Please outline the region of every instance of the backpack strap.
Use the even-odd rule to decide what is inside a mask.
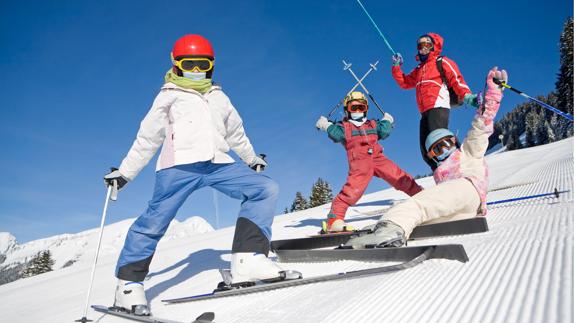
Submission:
[[[446,77],[442,63],[443,59],[443,56],[438,56],[436,60],[436,64],[442,80],[444,84],[448,87],[448,85]]]

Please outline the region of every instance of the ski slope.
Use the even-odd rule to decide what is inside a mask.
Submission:
[[[551,197],[520,201],[490,207],[488,217],[490,231],[474,235],[456,236],[415,242],[419,244],[459,243],[464,245],[470,259],[467,264],[446,260],[430,260],[413,268],[398,272],[356,279],[320,283],[249,295],[190,303],[163,305],[160,300],[210,292],[220,280],[218,268],[229,268],[231,242],[234,231],[232,227],[160,242],[145,287],[153,313],[159,317],[188,322],[206,310],[216,312],[216,322],[530,322],[573,322],[574,199],[572,194],[574,178],[574,137],[559,142],[517,151],[496,153],[488,157],[491,177],[489,201],[549,192],[555,189],[571,191],[557,198]],[[91,264],[83,263],[0,286],[0,322],[71,322],[82,317]],[[321,221],[328,211],[329,204],[313,209],[277,216],[274,225],[274,239],[301,237],[317,232]],[[406,197],[402,192],[389,189],[364,196],[348,213],[348,221],[357,227],[369,224],[394,203]],[[113,274],[118,251],[102,254],[99,262],[91,298],[91,304],[112,305],[116,280]],[[340,261],[331,263],[285,264],[283,268],[301,270],[306,277],[377,266],[384,264]],[[98,322],[128,322],[120,318],[102,315],[89,309],[87,317]],[[434,185],[431,177],[418,181],[424,186]]]

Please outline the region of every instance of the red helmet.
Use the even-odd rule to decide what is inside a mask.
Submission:
[[[206,56],[212,59],[214,58],[214,52],[212,46],[208,40],[201,35],[193,34],[183,36],[176,41],[172,50],[172,58],[177,59],[183,56]]]

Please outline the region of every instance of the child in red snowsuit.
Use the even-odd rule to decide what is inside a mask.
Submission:
[[[360,92],[351,92],[344,100],[346,117],[342,122],[334,124],[325,117],[320,117],[316,124],[317,128],[327,132],[329,137],[335,142],[342,143],[347,151],[349,170],[347,181],[340,192],[333,200],[327,223],[322,231],[327,232],[352,231],[350,227],[345,224],[344,219],[348,207],[355,204],[363,194],[373,176],[382,178],[395,188],[411,196],[423,190],[411,176],[400,168],[383,154],[383,149],[378,140],[387,138],[393,127],[393,117],[386,112],[382,120],[367,120],[366,115],[368,108],[367,98]]]

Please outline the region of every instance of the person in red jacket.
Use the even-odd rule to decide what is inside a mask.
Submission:
[[[434,170],[437,166],[435,162],[427,157],[425,146],[425,141],[429,133],[439,128],[448,128],[449,114],[452,103],[463,102],[468,105],[478,107],[479,103],[479,96],[472,93],[465,81],[456,63],[451,59],[441,55],[443,44],[443,38],[435,33],[429,33],[419,37],[417,41],[417,51],[416,60],[420,62],[409,74],[404,74],[401,68],[403,57],[398,53],[393,56],[392,76],[400,87],[404,89],[416,88],[416,99],[421,116],[420,123],[420,148],[421,154],[426,163]],[[441,65],[443,71],[442,76],[440,71]]]
[[[351,93],[344,99],[345,118],[342,122],[334,124],[322,115],[316,123],[317,128],[326,132],[332,141],[343,144],[347,152],[349,167],[347,181],[338,195],[333,200],[327,221],[323,223],[323,233],[346,231],[354,230],[343,221],[348,207],[355,204],[363,194],[373,176],[382,178],[395,188],[411,196],[419,193],[422,189],[411,176],[384,155],[382,146],[378,142],[378,140],[387,138],[393,127],[394,121],[390,113],[385,113],[382,120],[367,119],[368,102],[363,93],[357,91]]]

